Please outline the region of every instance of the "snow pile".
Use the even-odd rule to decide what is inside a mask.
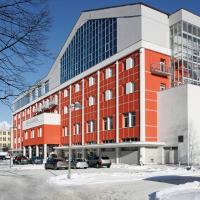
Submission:
[[[200,182],[195,181],[195,182],[188,183],[171,187],[169,188],[164,189],[158,192],[156,192],[155,200],[178,200],[176,199],[186,200],[190,199],[195,200],[200,199]]]
[[[9,131],[10,127],[9,123],[5,121],[1,121],[3,122],[0,122],[0,130],[5,131]]]

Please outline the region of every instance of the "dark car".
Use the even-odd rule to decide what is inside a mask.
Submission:
[[[29,164],[29,159],[27,157],[23,156],[16,156],[15,158],[14,156],[13,163],[14,164]]]
[[[32,157],[30,160],[30,164],[43,164],[43,158],[39,157]]]
[[[6,156],[4,155],[0,155],[0,160],[6,160]]]
[[[110,168],[111,164],[111,161],[109,157],[107,156],[100,156],[102,157],[96,156],[89,156],[87,160],[89,167],[95,167],[97,168],[105,166],[105,167]]]
[[[66,169],[68,168],[68,164],[64,158],[50,157],[49,157],[46,162],[45,165],[45,169],[55,169],[53,170],[60,169]]]

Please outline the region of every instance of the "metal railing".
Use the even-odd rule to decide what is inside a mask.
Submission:
[[[171,74],[170,72],[170,68],[165,65],[165,63],[153,63],[152,65],[151,63],[150,69],[151,73],[155,75],[161,76],[165,76],[166,77],[170,75]]]

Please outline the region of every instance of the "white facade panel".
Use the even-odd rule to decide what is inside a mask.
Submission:
[[[200,109],[199,105],[200,99],[200,87],[192,85],[183,85],[178,87],[164,91],[158,93],[158,138],[160,142],[165,142],[167,147],[178,147],[178,159],[181,163],[194,164],[200,164],[200,154],[199,156],[200,148],[200,128],[199,117]],[[183,136],[183,142],[178,141],[178,136]]]
[[[23,122],[23,126],[22,129],[25,130],[35,127],[42,125],[60,125],[60,114],[52,113],[45,113],[38,115],[34,117]]]

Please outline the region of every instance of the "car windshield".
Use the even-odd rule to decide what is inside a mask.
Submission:
[[[105,156],[100,157],[103,159],[109,159],[109,157]]]

